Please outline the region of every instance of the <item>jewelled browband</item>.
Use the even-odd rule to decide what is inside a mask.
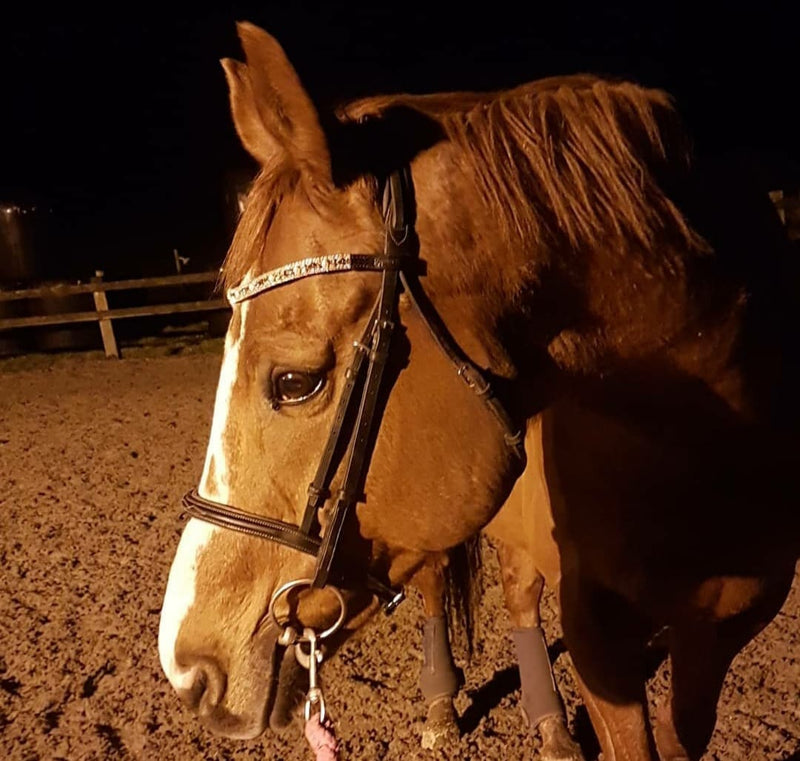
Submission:
[[[373,271],[396,270],[409,266],[409,257],[402,255],[388,256],[384,254],[336,254],[306,258],[266,272],[247,282],[227,290],[227,299],[232,306],[276,287],[290,283],[306,277],[323,274],[356,271]]]

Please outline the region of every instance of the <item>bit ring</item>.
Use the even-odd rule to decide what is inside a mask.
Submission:
[[[278,620],[275,610],[275,604],[282,596],[295,588],[302,587],[312,587],[313,580],[309,578],[294,579],[283,584],[273,593],[269,605],[269,613],[277,628],[283,630],[290,628],[288,622],[282,622]],[[317,639],[321,640],[327,638],[339,629],[344,622],[346,615],[346,603],[340,590],[336,586],[327,585],[323,588],[332,592],[336,598],[340,607],[340,612],[338,617],[331,626],[316,635]],[[298,635],[294,642],[309,642],[308,638],[302,635]]]

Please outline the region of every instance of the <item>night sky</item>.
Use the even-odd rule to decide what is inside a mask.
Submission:
[[[672,3],[661,7],[642,1],[626,4],[560,2],[479,2],[477,12],[466,3],[240,3],[182,13],[145,6],[109,6],[103,17],[73,8],[53,11],[28,3],[2,13],[0,27],[0,203],[35,202],[53,209],[54,232],[41,249],[38,275],[82,277],[99,265],[112,275],[172,272],[172,248],[192,258],[191,270],[219,265],[229,237],[224,196],[231,172],[253,170],[232,129],[219,57],[241,57],[233,23],[242,18],[259,24],[278,37],[314,99],[324,108],[351,97],[379,92],[501,88],[548,75],[587,71],[627,77],[672,91],[701,151],[736,152],[750,157],[769,186],[800,184],[800,12],[797,3],[746,3],[713,13]]]

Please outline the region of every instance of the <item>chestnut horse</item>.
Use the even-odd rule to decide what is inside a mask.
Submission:
[[[800,547],[794,476],[798,466],[795,283],[770,202],[735,191],[736,176],[690,160],[687,142],[670,100],[663,92],[583,75],[545,80],[498,93],[376,97],[350,104],[335,115],[318,114],[276,40],[245,23],[238,28],[248,63],[224,61],[237,133],[261,166],[223,268],[233,306],[203,476],[187,523],[170,574],[158,640],[162,663],[170,681],[211,730],[233,737],[252,737],[284,717],[294,668],[290,645],[300,636],[312,662],[322,630],[340,628],[329,639],[330,651],[378,607],[375,591],[386,598],[492,522],[524,468],[517,429],[540,425],[536,456],[544,462],[537,496],[499,514],[495,527],[512,548],[504,559],[506,590],[525,618],[538,575],[536,531],[552,504],[564,637],[606,761],[699,758],[712,734],[719,688],[732,658],[780,609],[791,583]],[[667,629],[671,659],[671,697],[650,726],[645,695],[645,647],[655,633]],[[352,418],[368,422],[344,443],[331,434]],[[363,392],[357,414],[342,406],[359,378]],[[331,470],[346,448],[355,476]]]

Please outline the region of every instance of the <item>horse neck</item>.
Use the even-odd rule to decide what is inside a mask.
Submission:
[[[516,241],[507,239],[474,188],[458,171],[457,162],[447,144],[442,144],[418,156],[412,164],[417,214],[416,229],[420,242],[420,254],[426,265],[425,289],[443,320],[462,348],[474,361],[502,377],[516,374],[514,362],[507,351],[501,328],[514,303],[523,279],[520,275],[526,260]]]
[[[548,342],[547,352],[561,372],[557,382],[596,399],[610,397],[635,410],[634,414],[693,415],[701,426],[701,421],[772,428],[789,426],[787,421],[797,419],[794,387],[798,375],[792,347],[798,344],[787,324],[786,301],[778,280],[732,268],[725,252],[717,250],[700,257],[690,254],[668,258],[681,266],[653,268],[639,255],[618,256],[607,248],[588,254],[583,272],[567,281],[569,288],[585,294],[585,302],[571,314],[571,321]]]
[[[685,241],[664,237],[647,250],[630,240],[598,240],[591,250],[577,250],[567,242],[530,240],[504,229],[460,164],[452,147],[445,143],[419,156],[413,164],[422,255],[428,262],[427,289],[458,339],[467,338],[465,349],[479,352],[474,358],[501,376],[516,377],[532,413],[540,409],[565,388],[601,385],[631,391],[631,383],[644,397],[663,389],[667,375],[684,390],[690,385],[706,388],[736,415],[755,419],[766,396],[762,389],[775,383],[776,369],[753,352],[741,357],[742,338],[769,339],[769,327],[760,316],[771,297],[753,300],[753,285],[745,274],[730,271],[729,262],[715,251],[702,253]]]

